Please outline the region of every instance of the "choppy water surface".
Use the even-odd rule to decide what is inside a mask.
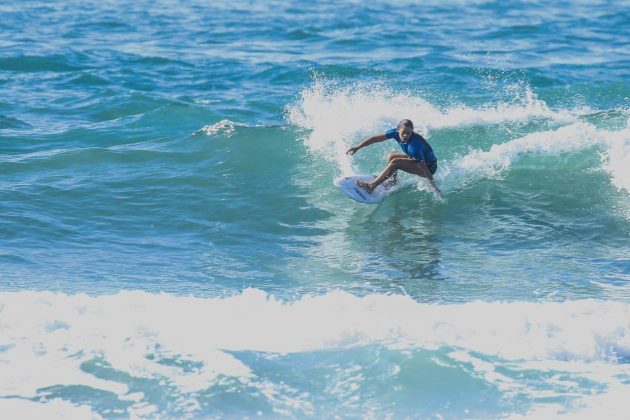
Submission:
[[[0,410],[15,417],[57,414],[73,417],[363,417],[476,418],[485,417],[614,416],[626,411],[630,366],[630,12],[625,2],[455,2],[270,2],[124,2],[26,1],[0,7],[0,377]],[[411,176],[402,176],[402,188],[377,207],[354,203],[331,184],[340,175],[378,172],[394,142],[370,146],[349,159],[344,150],[368,136],[392,128],[400,118],[410,118],[431,143],[440,161],[436,181],[445,194],[442,201]]]

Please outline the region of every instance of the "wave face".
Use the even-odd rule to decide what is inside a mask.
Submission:
[[[195,2],[104,0],[95,4],[76,1],[20,2],[0,7],[0,275],[0,412],[13,418],[228,417],[409,417],[414,418],[615,417],[627,405],[630,280],[630,54],[630,13],[621,2],[560,3],[471,1],[369,2],[318,0],[310,3],[233,1]],[[364,206],[350,200],[332,184],[339,175],[379,173],[396,144],[390,141],[373,145],[350,157],[344,152],[369,136],[392,128],[401,118],[410,118],[432,145],[440,162],[435,178],[445,197],[437,198],[424,180],[401,173],[399,188],[378,206]]]

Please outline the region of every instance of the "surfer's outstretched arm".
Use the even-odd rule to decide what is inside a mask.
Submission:
[[[354,154],[360,149],[369,145],[387,140],[387,139],[385,134],[377,135],[368,138],[361,142],[358,146],[354,146],[350,148],[346,151],[346,154],[348,154],[352,156]]]

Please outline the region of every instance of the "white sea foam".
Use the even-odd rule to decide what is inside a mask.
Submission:
[[[630,128],[613,131],[602,129],[584,122],[578,122],[553,130],[533,133],[501,144],[495,144],[488,150],[475,150],[450,162],[442,162],[436,178],[445,192],[463,188],[480,180],[498,177],[511,167],[523,155],[537,155],[552,156],[592,149],[600,153],[603,169],[610,175],[611,183],[620,191],[630,194]],[[419,182],[419,189],[426,189],[425,183]]]
[[[239,124],[228,119],[223,119],[213,124],[202,127],[199,131],[193,134],[204,133],[207,135],[216,135],[220,134],[230,138],[236,130],[236,128]]]
[[[605,145],[602,132],[592,125],[584,122],[578,122],[553,130],[537,132],[499,144],[495,144],[488,150],[474,150],[465,155],[450,162],[443,162],[436,177],[446,191],[462,188],[481,179],[493,178],[501,174],[523,155],[544,155],[549,156],[562,154]]]
[[[113,380],[97,378],[81,369],[81,363],[100,358],[114,369],[139,378],[163,377],[183,393],[200,391],[211,386],[220,374],[246,381],[256,376],[247,365],[225,351],[248,350],[283,354],[335,348],[343,349],[377,343],[395,349],[437,349],[447,346],[468,355],[480,354],[520,363],[542,363],[547,369],[558,363],[582,367],[594,364],[618,371],[618,361],[630,358],[630,305],[620,302],[587,300],[558,303],[502,302],[477,302],[447,305],[421,304],[406,296],[374,295],[359,297],[343,292],[333,292],[320,296],[307,296],[296,302],[284,303],[256,289],[247,289],[240,295],[227,298],[198,298],[136,292],[122,292],[115,295],[96,297],[35,292],[0,292],[0,361],[3,379],[0,383],[0,397],[34,398],[41,389],[56,385],[82,385],[111,392],[136,403],[131,410],[155,410],[129,392],[127,386]],[[189,370],[159,362],[161,358],[175,357],[198,363],[200,368]],[[479,365],[488,381],[500,380],[496,373]],[[283,393],[270,387],[270,395]]]
[[[627,121],[627,127],[623,130],[612,132],[606,132],[602,134],[605,139],[607,144],[607,149],[602,156],[602,160],[604,163],[604,168],[610,173],[612,182],[619,190],[623,190],[627,193],[630,193],[630,117]]]
[[[474,107],[458,104],[442,108],[436,107],[422,97],[403,92],[396,92],[380,84],[367,85],[363,84],[348,86],[316,79],[313,85],[302,92],[299,100],[287,108],[287,118],[289,122],[309,130],[309,136],[303,141],[310,150],[324,156],[337,164],[345,175],[355,172],[345,152],[348,147],[369,135],[382,132],[394,126],[402,118],[409,118],[414,121],[418,131],[426,134],[432,129],[463,126],[475,124],[495,124],[505,122],[542,118],[565,123],[576,122],[578,114],[577,110],[551,110],[527,85],[519,90],[514,90],[514,97],[508,102]]]
[[[548,359],[594,361],[609,361],[619,356],[630,357],[630,305],[617,302],[587,300],[558,303],[536,303],[522,302],[502,303],[475,302],[458,305],[441,305],[421,304],[403,295],[373,295],[361,297],[338,291],[321,296],[306,296],[294,303],[284,303],[257,289],[246,289],[242,294],[227,298],[199,298],[147,293],[136,291],[96,297],[39,292],[0,292],[2,356],[32,354],[33,362],[58,351],[75,354],[69,346],[80,346],[76,351],[97,351],[107,355],[109,361],[140,374],[145,370],[161,369],[143,359],[156,343],[173,353],[202,355],[215,371],[237,376],[249,376],[249,370],[223,353],[208,353],[208,349],[250,350],[285,353],[361,345],[377,342],[396,347],[436,348],[443,345],[451,345],[509,359]],[[114,387],[110,391],[119,393],[125,390]],[[121,349],[125,349],[125,356],[119,360]],[[502,341],[498,347],[492,336]]]
[[[93,420],[102,419],[102,417],[90,409],[90,407],[83,405],[76,406],[71,403],[58,399],[54,399],[47,402],[36,402],[24,399],[16,398],[10,398],[6,399],[0,399],[0,412],[3,419],[48,419],[52,420],[59,419],[88,419]]]

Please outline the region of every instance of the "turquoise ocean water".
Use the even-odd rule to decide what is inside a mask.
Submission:
[[[0,9],[0,418],[252,418],[256,417],[323,418],[625,418],[630,392],[630,3],[622,1],[308,1],[57,1],[8,1]],[[349,158],[344,151],[370,135],[384,132],[402,118],[411,118],[433,146],[440,163],[436,178],[445,198],[434,196],[425,182],[402,175],[402,188],[378,205],[362,205],[347,198],[331,184],[337,176],[378,172],[394,142],[376,144]]]

